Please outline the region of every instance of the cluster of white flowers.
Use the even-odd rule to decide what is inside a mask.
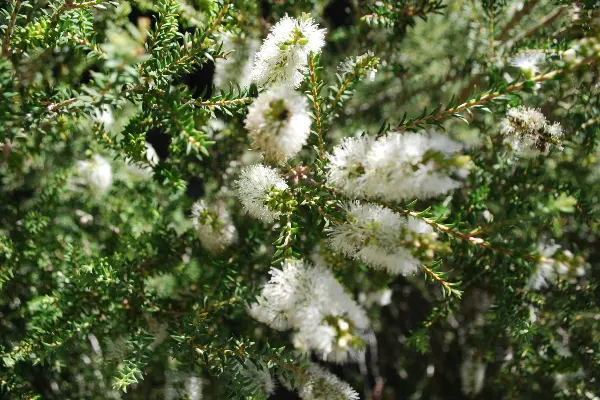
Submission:
[[[345,74],[354,72],[358,68],[367,68],[366,76],[369,81],[374,81],[377,70],[376,68],[372,67],[369,68],[368,61],[374,59],[374,54],[372,51],[368,51],[368,52],[362,55],[355,57],[349,57],[339,65],[338,69],[341,74]]]
[[[561,125],[557,122],[553,124],[549,123],[544,115],[537,109],[529,108],[522,106],[509,109],[505,117],[501,123],[501,134],[505,135],[506,139],[514,150],[521,153],[529,151],[538,151],[546,155],[553,145],[561,149],[560,140],[564,134]]]
[[[341,190],[350,197],[359,198],[378,198],[388,201],[395,201],[411,199],[424,199],[440,195],[459,187],[459,182],[449,176],[451,172],[463,178],[468,172],[470,161],[468,157],[453,155],[463,147],[445,135],[420,133],[390,133],[389,135],[376,139],[369,136],[343,139],[340,145],[336,146],[329,157],[327,183]]]
[[[527,53],[522,53],[515,56],[512,62],[512,65],[520,69],[523,73],[526,78],[529,79],[533,78],[536,74],[540,72],[539,64],[545,57],[544,53],[534,52],[525,52]]]
[[[407,275],[415,272],[419,266],[433,259],[436,235],[432,228],[421,220],[411,217],[406,218],[382,206],[357,202],[352,202],[347,205],[347,222],[331,228],[329,234],[329,243],[332,249],[377,269],[384,269],[392,275],[402,274]]]
[[[109,105],[104,105],[95,110],[95,114],[93,120],[96,122],[103,124],[104,128],[109,129],[113,125],[115,121],[112,109]]]
[[[309,375],[307,379],[300,388],[299,395],[302,400],[359,400],[359,395],[352,387],[325,369],[315,364],[311,364],[308,370]]]
[[[192,212],[192,220],[199,237],[201,243],[204,248],[214,253],[218,253],[228,247],[237,240],[237,231],[225,206],[221,202],[215,205],[207,206],[204,200],[200,200],[193,205]]]
[[[251,38],[239,38],[230,33],[223,35],[223,51],[235,50],[227,55],[226,59],[220,58],[215,61],[215,71],[213,81],[216,88],[220,90],[228,90],[230,85],[244,87],[250,86],[251,80],[251,73],[253,66],[253,61],[260,44],[258,40]]]
[[[303,96],[286,87],[277,87],[261,93],[248,109],[248,114],[244,124],[248,131],[253,149],[263,152],[267,161],[277,162],[284,161],[298,153],[306,142],[310,132],[311,120],[307,110],[307,101]]]
[[[202,380],[198,377],[190,374],[172,371],[166,371],[166,380],[164,394],[164,399],[169,400],[179,399],[183,398],[191,400],[202,400],[202,389],[203,385]]]
[[[146,142],[145,144],[146,148],[146,152],[145,152],[147,163],[146,165],[139,165],[133,162],[130,158],[126,158],[125,160],[127,171],[136,178],[146,180],[151,179],[154,171],[153,169],[160,161],[155,149],[150,143]]]
[[[305,14],[299,20],[286,15],[273,27],[255,57],[255,62],[251,74],[252,80],[260,87],[272,84],[295,88],[299,87],[307,70],[308,56],[311,52],[318,55],[325,43],[325,29],[320,29],[309,16]]]
[[[96,195],[102,195],[109,191],[113,182],[113,174],[111,164],[103,157],[95,153],[91,160],[78,161],[76,167],[77,175],[86,186]]]
[[[313,266],[303,261],[291,260],[285,262],[282,269],[271,268],[271,280],[264,286],[260,295],[249,311],[254,318],[278,330],[295,329],[294,344],[301,349],[315,351],[323,360],[342,363],[355,356],[363,344],[360,334],[368,328],[369,322],[364,310],[347,294],[328,268],[319,265]]]
[[[236,194],[247,212],[253,217],[264,220],[266,222],[272,222],[279,218],[282,213],[279,207],[282,196],[289,188],[286,182],[275,169],[259,164],[243,168],[240,177],[236,182]]]
[[[470,396],[476,396],[482,389],[484,384],[486,368],[486,364],[479,360],[475,359],[474,355],[472,350],[466,352],[465,358],[460,367],[460,372],[462,384],[462,390],[465,395]]]
[[[538,290],[547,287],[556,282],[559,278],[571,282],[575,282],[577,278],[585,275],[587,265],[580,259],[576,258],[570,251],[566,250],[559,251],[561,246],[553,243],[541,243],[538,247],[538,251],[542,258],[540,262],[536,265],[532,274],[530,277],[528,285],[531,289]]]
[[[360,293],[359,298],[359,302],[369,308],[374,305],[378,305],[384,307],[391,304],[392,300],[393,294],[392,290],[388,289],[383,289],[367,293]]]
[[[263,363],[260,363],[260,370],[255,363],[247,359],[243,364],[238,364],[237,373],[249,379],[249,383],[252,387],[247,391],[251,391],[262,396],[259,398],[265,398],[271,395],[275,392],[275,383],[269,371],[268,366]]]

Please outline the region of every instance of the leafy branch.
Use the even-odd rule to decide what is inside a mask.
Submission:
[[[449,118],[456,118],[468,123],[467,119],[460,113],[465,112],[471,113],[471,109],[480,109],[484,111],[490,111],[484,107],[485,103],[496,100],[507,99],[507,95],[513,92],[533,87],[537,83],[552,80],[564,72],[561,70],[555,70],[534,77],[530,80],[524,81],[507,86],[494,91],[490,91],[484,94],[472,95],[468,100],[461,104],[457,105],[453,105],[455,99],[452,99],[448,108],[440,112],[442,105],[438,105],[434,110],[429,113],[425,109],[421,115],[413,119],[406,120],[406,114],[394,130],[397,131],[414,130],[429,125],[443,126],[439,121]]]
[[[526,2],[520,10],[514,13],[514,14],[510,21],[509,21],[501,32],[498,38],[499,41],[503,41],[507,38],[509,33],[520,20],[530,12],[533,8],[540,0],[531,0]]]
[[[100,9],[105,9],[104,2],[114,6],[118,5],[117,1],[113,0],[95,0],[79,3],[74,2],[74,0],[64,0],[64,2],[61,6],[57,7],[51,17],[50,16],[51,25],[53,25],[58,21],[60,16],[64,11],[68,11],[78,9],[84,9],[92,7]]]
[[[209,109],[213,114],[215,110],[217,110],[227,115],[232,116],[234,112],[241,110],[239,108],[253,101],[255,97],[256,93],[249,90],[245,91],[238,87],[237,90],[232,90],[229,92],[224,92],[224,91],[205,100],[194,100],[185,104],[191,104],[195,106]],[[198,96],[202,98],[206,92],[206,90]]]
[[[435,229],[439,231],[469,243],[470,244],[503,254],[510,257],[521,258],[528,261],[535,262],[548,262],[552,264],[553,260],[539,255],[526,254],[522,256],[518,256],[514,251],[504,248],[495,247],[491,244],[483,239],[473,236],[470,234],[465,234],[452,228],[450,225],[446,225],[439,222],[440,217],[434,219],[426,217],[429,215],[429,208],[421,212],[417,212],[391,205],[383,204],[391,209],[404,215],[408,215],[420,219]],[[414,202],[408,205],[409,208],[416,203]]]
[[[331,113],[338,105],[342,106],[344,101],[351,96],[352,91],[348,90],[352,85],[357,83],[360,78],[364,77],[369,70],[374,70],[379,63],[379,59],[372,54],[368,53],[363,56],[357,57],[356,61],[351,61],[353,64],[351,70],[346,72],[343,77],[336,73],[338,84],[339,85],[329,86],[330,94],[329,98],[331,103],[327,113]]]
[[[293,223],[289,212],[286,217],[286,224],[282,228],[279,238],[273,243],[276,247],[276,251],[273,256],[274,260],[273,259],[272,264],[278,264],[285,260],[289,259],[295,256],[299,256],[300,255],[293,252],[292,246],[292,242],[298,230],[297,224]]]
[[[397,4],[380,4],[373,6],[369,6],[371,13],[361,17],[360,20],[370,26],[385,28],[401,28],[407,25],[414,25],[414,18],[420,18],[425,20],[428,13],[441,14],[440,10],[446,7],[441,0],[426,0],[417,2],[403,1],[398,1]]]
[[[318,62],[318,56],[315,56],[312,52],[308,57],[309,78],[310,77],[309,83],[310,89],[310,93],[312,97],[312,102],[314,110],[314,116],[316,129],[313,133],[318,137],[318,155],[321,162],[324,160],[325,153],[324,152],[323,123],[321,112],[321,101],[319,95],[320,90],[323,85],[323,81],[317,78]]]
[[[225,0],[222,5],[220,10],[207,28],[200,36],[200,40],[198,42],[197,48],[188,52],[188,48],[193,47],[192,45],[193,41],[188,43],[185,39],[181,49],[184,53],[184,55],[170,64],[166,69],[176,69],[181,66],[190,64],[191,65],[197,63],[196,58],[204,49],[204,45],[206,38],[214,32],[220,24],[230,6],[230,0]]]
[[[459,298],[462,296],[462,291],[456,288],[461,282],[448,282],[447,278],[449,274],[448,272],[440,271],[439,267],[441,263],[438,261],[433,264],[429,266],[422,265],[425,275],[426,279],[432,282],[436,282],[441,285],[443,297],[449,296],[449,297],[453,296]]]
[[[2,42],[2,55],[6,57],[10,55],[10,41],[18,14],[21,6],[21,0],[15,0],[13,6],[10,16],[10,19],[7,26],[5,35]]]

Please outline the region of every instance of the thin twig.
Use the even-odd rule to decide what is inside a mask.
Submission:
[[[331,104],[331,109],[334,109],[346,89],[351,82],[357,77],[358,73],[358,69],[354,69],[353,73],[348,76],[340,86]]]
[[[501,96],[523,89],[528,82],[524,81],[508,87],[503,91],[492,92],[482,96],[478,99],[473,99],[455,107],[440,112],[435,115],[421,119],[413,120],[410,124],[397,128],[397,131],[402,131],[414,128],[418,126],[440,120],[449,116],[450,115],[462,112],[466,110],[493,100]],[[556,70],[532,78],[531,81],[537,83],[554,79],[554,78],[562,73],[562,70]]]
[[[238,302],[240,299],[236,297],[231,297],[229,299],[215,303],[197,313],[197,318],[199,319],[203,319],[210,313],[215,311],[224,306],[232,304]]]
[[[504,248],[495,247],[481,238],[475,237],[470,234],[465,234],[455,230],[443,224],[437,222],[432,219],[423,216],[416,212],[400,208],[400,207],[387,205],[389,208],[402,214],[411,216],[420,219],[437,230],[467,242],[470,244],[477,246],[512,257],[517,257],[514,251]],[[537,255],[527,254],[520,257],[528,261],[535,262],[546,262],[551,263],[555,260]]]
[[[203,101],[196,101],[191,103],[191,104],[202,107],[219,107],[227,105],[232,105],[241,103],[244,104],[252,101],[254,99],[251,97],[241,97],[241,98],[225,100],[209,101],[211,100]]]
[[[77,98],[73,98],[57,103],[48,103],[42,102],[39,104],[46,105],[46,111],[51,112],[57,111],[58,110],[71,104],[77,100]]]
[[[80,9],[92,7],[111,1],[115,1],[113,0],[91,0],[93,1],[89,1],[81,3],[71,3],[65,2],[64,7],[65,5],[65,10]]]
[[[457,296],[457,297],[461,297],[461,292],[453,287],[453,284],[446,281],[437,273],[433,270],[422,264],[422,268],[423,268],[426,274],[438,283],[443,287],[443,293],[453,294]]]
[[[204,33],[204,38],[195,51],[192,51],[176,61],[169,65],[177,66],[185,63],[192,58],[199,54],[204,48],[204,42],[209,35],[219,26],[222,20],[230,5],[228,0],[226,0],[224,3],[222,8],[217,16],[209,26]],[[191,62],[193,65],[195,62],[193,59]]]
[[[11,13],[11,17],[7,28],[5,36],[2,43],[2,55],[6,57],[10,56],[10,41],[11,37],[15,24],[16,20],[21,4],[21,0],[16,0],[14,4],[13,9]]]
[[[522,9],[516,12],[508,23],[502,31],[498,38],[499,41],[503,42],[507,38],[509,33],[520,20],[529,13],[534,6],[540,1],[538,0],[531,0],[523,5]]]
[[[53,25],[55,24],[61,14],[66,11],[77,9],[81,9],[93,7],[111,1],[115,0],[97,0],[89,1],[81,3],[75,3],[72,1],[66,0],[63,4],[55,10],[50,19],[50,24]]]
[[[159,35],[165,20],[165,18],[161,18],[157,23],[156,27],[153,33],[151,40],[149,41],[150,45],[149,44],[149,49],[153,49],[157,39]],[[169,9],[172,5],[175,0],[170,0],[165,9]]]
[[[555,9],[544,17],[533,27],[527,31],[524,32],[514,38],[510,42],[511,45],[529,37],[533,36],[537,31],[550,24],[559,17],[561,16],[566,9],[566,7],[562,6]]]
[[[282,250],[283,258],[286,260],[292,258],[289,250],[291,246],[292,238],[293,234],[292,227],[291,215],[289,212],[286,216],[286,224],[285,226],[286,232],[284,240],[281,246],[282,246]]]
[[[307,371],[303,370],[292,364],[288,364],[278,359],[269,356],[263,355],[258,354],[257,356],[265,360],[270,363],[279,365],[281,367],[295,374],[300,377],[306,378],[311,374]],[[206,352],[212,352],[228,356],[234,356],[236,352],[230,349],[224,349],[215,347],[211,347],[199,345],[194,345],[195,350],[199,355],[203,355]],[[244,356],[244,352],[245,348],[243,345],[239,345],[237,351],[237,355],[241,358],[245,357]]]
[[[590,126],[600,122],[600,117],[596,117],[598,118],[594,118],[590,119],[581,125],[581,129],[585,129]]]
[[[324,144],[322,128],[322,122],[320,105],[319,103],[317,89],[318,84],[317,84],[315,68],[314,63],[314,55],[311,53],[309,56],[309,67],[311,87],[311,91],[315,113],[315,117],[316,131],[318,138],[319,158],[320,162],[324,160]]]
[[[89,42],[86,38],[78,38],[74,36],[70,33],[67,33],[66,37],[84,47],[86,47],[90,49],[92,53],[96,53],[99,57],[101,57],[105,56],[105,53],[101,50],[97,44],[93,44]]]

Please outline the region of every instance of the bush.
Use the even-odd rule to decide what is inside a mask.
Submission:
[[[430,398],[600,398],[599,226],[600,137],[600,16],[596,2],[389,0],[276,1],[206,0],[115,1],[107,0],[11,0],[0,11],[1,52],[0,65],[0,395],[4,398],[241,398],[363,399]]]

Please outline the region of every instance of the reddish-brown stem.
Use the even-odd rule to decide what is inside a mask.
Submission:
[[[317,87],[318,86],[314,62],[314,58],[313,54],[309,54],[309,67],[311,87],[311,91],[315,113],[315,118],[316,130],[318,138],[319,158],[320,162],[324,160],[324,144],[322,128],[322,121],[320,105],[318,98]]]

